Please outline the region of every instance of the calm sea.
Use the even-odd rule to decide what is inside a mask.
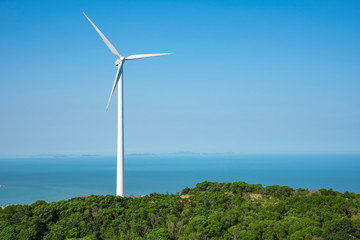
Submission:
[[[204,181],[228,182],[241,181],[254,184],[271,185],[277,184],[290,186],[294,188],[331,188],[341,192],[352,191],[360,194],[360,156],[356,155],[274,156],[195,155],[170,155],[166,156],[150,155],[131,155],[125,157],[125,194],[144,195],[154,192],[165,193],[172,193],[181,192],[184,186],[193,187],[196,183]],[[0,185],[7,185],[0,189],[0,206],[12,204],[30,204],[38,200],[44,200],[48,202],[67,199],[78,196],[95,194],[104,195],[115,193],[116,170],[116,157],[87,156],[89,157],[49,157],[18,159],[0,159]]]

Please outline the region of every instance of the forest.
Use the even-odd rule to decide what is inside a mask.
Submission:
[[[206,181],[198,184],[193,188],[186,187],[178,194],[164,194],[154,193],[140,197],[118,197],[110,195],[104,196],[95,195],[78,197],[67,200],[49,203],[39,200],[30,205],[12,205],[0,208],[0,239],[28,239],[32,240],[43,239],[49,240],[72,239],[94,240],[99,239],[237,239],[253,240],[258,239],[311,239],[315,240],[328,239],[338,240],[355,239],[360,239],[360,194],[349,192],[342,193],[329,189],[295,189],[285,186],[276,185],[264,187],[259,184],[248,184],[244,182],[220,183]]]

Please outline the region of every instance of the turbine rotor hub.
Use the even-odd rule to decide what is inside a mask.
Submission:
[[[121,57],[115,61],[115,65],[117,66],[125,61],[125,58],[123,57]]]

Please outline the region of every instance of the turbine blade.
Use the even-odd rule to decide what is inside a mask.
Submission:
[[[111,101],[116,88],[120,78],[122,74],[122,64],[121,62],[118,66],[118,68],[114,83],[112,89],[109,100],[107,105],[106,110],[107,111]]]
[[[132,60],[145,58],[158,56],[167,55],[174,54],[172,53],[158,53],[156,54],[141,54],[131,55],[125,58],[125,60]]]
[[[120,58],[121,57],[120,55],[115,48],[108,40],[103,34],[96,26],[88,17],[84,12],[83,13],[88,20],[93,26],[98,33],[106,44],[112,53]]]

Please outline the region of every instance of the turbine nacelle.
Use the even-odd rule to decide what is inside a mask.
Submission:
[[[121,57],[115,61],[115,66],[117,66],[121,64],[125,61],[125,58],[123,57]]]

